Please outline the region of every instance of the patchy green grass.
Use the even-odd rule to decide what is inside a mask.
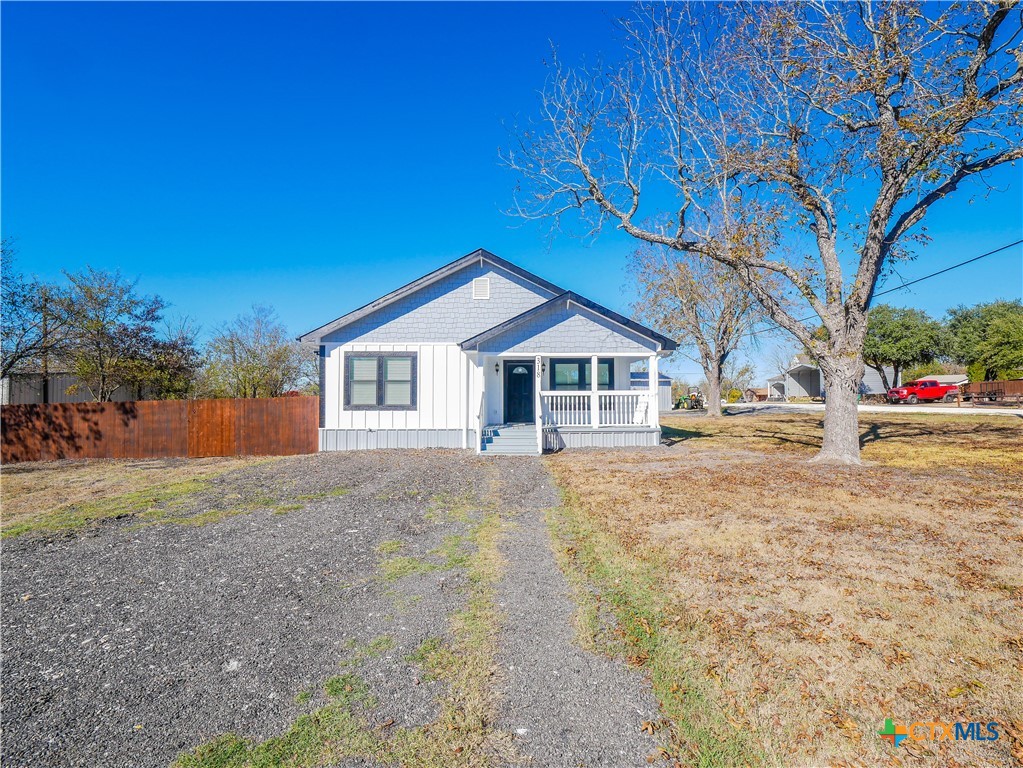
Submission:
[[[410,576],[437,570],[440,566],[424,559],[411,556],[397,556],[381,561],[380,566],[384,580],[395,581]]]
[[[210,491],[213,487],[212,478],[229,470],[267,462],[250,460],[180,460],[166,466],[160,462],[85,462],[64,468],[63,473],[50,467],[15,473],[14,479],[4,481],[5,505],[2,532],[4,538],[33,533],[40,534],[73,533],[107,519],[134,518],[134,525],[169,524],[200,526],[260,510],[283,514],[303,509],[305,504],[299,502],[345,494],[349,489],[340,488],[290,499],[279,500],[261,491],[244,497],[236,493],[220,498],[222,505],[194,514],[190,512],[191,503],[197,495]],[[72,500],[58,503],[62,477],[72,488],[64,497]],[[6,514],[7,493],[13,493],[14,516]],[[166,476],[185,478],[168,482],[153,482],[155,477]],[[90,497],[78,487],[87,484],[96,489]],[[124,491],[131,484],[142,487]]]
[[[345,675],[327,680],[324,689],[332,701],[310,713],[301,715],[283,735],[258,743],[251,743],[232,733],[222,735],[208,743],[178,757],[172,768],[277,768],[281,766],[320,766],[351,755],[373,756],[385,751],[383,742],[361,714],[361,707],[372,705],[366,684],[354,675]]]
[[[211,488],[209,480],[190,479],[165,484],[73,505],[33,518],[21,520],[4,528],[2,534],[4,538],[22,535],[28,533],[50,533],[73,532],[94,524],[104,519],[144,515],[166,514],[181,508],[190,497]]]
[[[390,555],[399,552],[403,547],[403,543],[399,540],[385,540],[376,547],[377,553],[384,555]]]
[[[277,459],[245,457],[225,458],[128,460],[85,460],[70,462],[47,462],[7,465],[0,474],[0,491],[3,501],[0,525],[5,529],[18,525],[21,532],[36,529],[47,531],[46,518],[59,518],[49,524],[54,531],[71,530],[81,527],[81,509],[86,513],[85,524],[90,525],[108,514],[132,514],[137,508],[149,506],[144,494],[156,489],[155,500],[182,482],[204,482],[230,471],[271,462]],[[119,504],[127,506],[127,510],[110,508]],[[186,485],[177,490],[189,490]]]
[[[369,689],[365,682],[352,672],[328,679],[324,685],[324,691],[328,697],[348,707],[362,703],[370,702]]]
[[[415,651],[405,656],[405,660],[421,667],[424,671],[423,679],[430,681],[437,679],[440,672],[451,667],[453,663],[451,648],[442,637],[433,636],[423,641]]]
[[[352,638],[345,644],[345,648],[349,655],[345,660],[340,663],[342,667],[352,667],[357,666],[367,659],[379,657],[394,647],[394,640],[389,636],[383,635],[377,637],[365,644],[361,644]]]
[[[339,487],[319,492],[297,495],[293,497],[298,501],[314,501],[344,496],[351,493],[351,489],[344,487]]]
[[[445,537],[441,545],[430,551],[427,558],[407,555],[399,555],[382,560],[380,566],[384,580],[395,581],[409,576],[441,570],[447,570],[465,566],[471,557],[471,552],[467,545],[472,543],[467,536],[453,534]],[[383,542],[377,549],[383,554],[400,549],[400,542]]]
[[[470,496],[446,493],[433,495],[430,499],[429,506],[425,516],[427,520],[437,523],[452,522],[467,523],[471,521],[473,511],[478,508],[478,504]]]
[[[436,637],[423,643],[407,660],[422,665],[429,675],[446,683],[437,721],[418,728],[378,728],[371,719],[375,703],[364,681],[355,674],[345,674],[328,679],[323,686],[330,703],[298,718],[284,735],[256,744],[229,733],[178,757],[173,768],[268,768],[330,765],[352,757],[375,763],[420,768],[465,768],[511,761],[512,751],[507,741],[497,736],[491,726],[495,716],[495,704],[490,684],[495,664],[497,626],[501,623],[495,600],[495,587],[502,565],[496,542],[502,526],[497,514],[488,514],[472,524],[472,534],[456,546],[446,542],[443,555],[452,555],[467,570],[467,600],[464,608],[452,616],[449,642]],[[352,646],[358,654],[381,654],[394,647],[392,638],[381,636],[362,647]],[[463,552],[463,545],[474,544],[472,550]]]
[[[295,695],[294,700],[296,704],[301,705],[306,704],[311,701],[313,695],[311,690],[303,690]]]
[[[444,539],[442,544],[429,552],[433,556],[439,558],[441,562],[439,567],[443,570],[447,570],[464,566],[469,560],[472,555],[466,545],[470,543],[468,537],[460,535],[447,535]]]
[[[186,511],[181,514],[174,514],[183,505],[165,505],[144,511],[139,515],[140,521],[137,526],[161,524],[172,524],[192,526],[201,526],[221,521],[234,516],[250,514],[259,510],[267,510],[274,514],[284,514],[305,508],[300,504],[279,503],[270,496],[261,493],[230,507],[216,507],[197,514],[190,514]]]

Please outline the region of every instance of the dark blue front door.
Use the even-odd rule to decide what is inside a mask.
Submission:
[[[534,364],[531,360],[527,362],[505,361],[504,366],[504,422],[509,423],[534,421]]]

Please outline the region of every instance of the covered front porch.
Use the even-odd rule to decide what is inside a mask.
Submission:
[[[610,353],[585,356],[565,354],[524,356],[514,353],[482,355],[479,364],[483,373],[483,394],[480,413],[481,439],[478,453],[503,446],[516,453],[536,453],[578,447],[619,447],[657,445],[660,437],[656,389],[632,389],[630,373],[642,364],[655,375],[648,380],[657,382],[658,356]]]
[[[460,344],[475,370],[479,411],[475,417],[480,453],[537,453],[571,447],[605,447],[658,445],[660,434],[657,403],[658,361],[677,347],[674,341],[627,318],[568,291]],[[632,389],[631,373],[642,362],[650,372],[644,389]]]

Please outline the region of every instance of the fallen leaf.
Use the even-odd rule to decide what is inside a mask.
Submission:
[[[643,721],[641,724],[641,731],[649,735],[653,735],[656,731],[660,729],[660,724],[652,721]]]

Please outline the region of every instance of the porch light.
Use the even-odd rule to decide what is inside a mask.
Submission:
[[[500,370],[500,364],[497,362],[495,362],[495,367],[494,365],[495,373],[496,374],[498,374]]]
[[[546,364],[547,363],[543,362],[541,364],[541,371],[542,373],[546,371]]]

